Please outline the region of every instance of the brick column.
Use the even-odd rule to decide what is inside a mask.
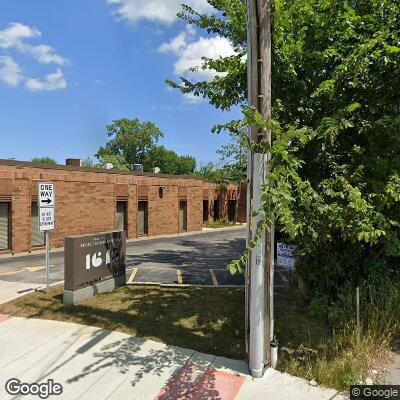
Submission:
[[[14,253],[30,251],[31,241],[31,199],[30,180],[16,179],[13,182],[12,214],[12,250]]]

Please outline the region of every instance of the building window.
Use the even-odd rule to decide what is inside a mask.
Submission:
[[[185,200],[181,200],[179,203],[179,231],[182,232],[187,231],[187,201]]]
[[[31,207],[31,247],[38,247],[45,246],[45,236],[44,232],[40,232],[39,227],[39,211],[37,202],[32,202]]]
[[[214,200],[213,209],[213,217],[214,221],[218,220],[220,219],[219,206],[219,200]]]
[[[207,222],[209,219],[209,204],[208,200],[203,200],[203,222]]]
[[[127,202],[125,201],[118,201],[116,205],[116,228],[119,230],[123,231],[127,231]]]
[[[230,222],[234,222],[236,221],[237,205],[237,201],[235,200],[229,200],[228,203],[228,219]]]
[[[138,204],[138,224],[137,226],[138,236],[148,235],[148,201],[139,201]]]
[[[10,203],[2,202],[0,204],[0,250],[9,250],[10,246],[10,225],[11,227],[10,220],[10,212],[11,210]]]

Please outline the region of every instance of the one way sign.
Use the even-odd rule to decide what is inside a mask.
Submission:
[[[39,206],[40,208],[45,207],[54,207],[55,205],[54,183],[46,182],[42,182],[38,184],[38,200]]]

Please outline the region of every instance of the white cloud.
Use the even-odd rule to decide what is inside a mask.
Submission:
[[[46,44],[40,44],[34,45],[26,41],[41,38],[41,32],[36,28],[17,22],[9,24],[6,28],[0,31],[0,48],[8,53],[11,51],[22,53],[31,57],[43,64],[48,64],[65,65],[70,61],[56,53],[52,47]],[[67,82],[61,69],[58,69],[54,72],[47,75],[42,79],[36,78],[30,78],[23,75],[21,67],[10,55],[0,55],[0,79],[10,85],[15,86],[22,84],[28,89],[32,91],[52,91],[67,88]]]
[[[41,36],[41,33],[36,28],[32,28],[21,23],[11,23],[8,28],[4,29],[5,30],[0,31],[0,47],[5,48],[10,48],[17,47],[21,44],[24,39],[36,38]]]
[[[68,63],[67,59],[56,53],[52,47],[46,44],[32,45],[25,42],[26,40],[41,37],[41,32],[36,28],[25,25],[21,23],[11,23],[8,27],[0,32],[0,48],[7,49],[15,49],[34,58],[41,63],[46,64],[52,63],[58,65],[64,65]]]
[[[24,45],[21,49],[25,53],[29,54],[42,64],[48,64],[52,63],[58,65],[64,65],[68,63],[68,60],[61,56],[56,53],[52,47],[48,45],[42,44],[43,45],[32,46],[28,45]]]
[[[32,91],[51,91],[63,89],[67,89],[67,82],[64,77],[63,72],[59,69],[57,69],[56,72],[49,74],[43,79],[39,79],[29,78],[25,84],[28,89]]]
[[[136,22],[140,20],[145,20],[170,24],[176,20],[176,15],[181,9],[181,4],[184,3],[192,7],[197,11],[202,13],[211,11],[212,7],[208,4],[206,0],[137,0],[107,0],[108,4],[116,6],[114,13],[120,18],[127,20],[131,22]]]
[[[184,100],[186,103],[193,104],[197,104],[205,102],[205,99],[202,97],[197,96],[192,93],[185,93],[184,95],[183,93]]]
[[[202,57],[214,59],[221,57],[226,57],[235,54],[234,48],[229,40],[221,36],[209,37],[210,38],[201,37],[194,41],[188,42],[189,35],[186,31],[182,31],[179,35],[172,39],[170,42],[161,44],[158,50],[162,52],[171,52],[177,55],[178,59],[174,65],[174,73],[179,76],[184,76],[193,78],[197,80],[204,80],[211,81],[218,73],[214,70],[203,70],[200,68],[194,72],[189,69],[201,66],[203,62]]]
[[[0,79],[9,85],[16,86],[20,84],[23,78],[22,70],[18,63],[13,60],[10,56],[0,56]]]
[[[187,47],[189,38],[195,34],[195,30],[189,25],[187,25],[186,30],[181,32],[169,42],[163,43],[158,47],[157,51],[161,53],[166,53],[171,52],[179,56],[184,50]]]

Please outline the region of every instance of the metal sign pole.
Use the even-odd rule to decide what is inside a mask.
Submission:
[[[50,245],[49,240],[49,232],[55,229],[55,186],[53,182],[38,182],[38,194],[39,216],[39,229],[41,232],[45,232],[46,260],[46,293],[49,293],[49,266],[50,268],[49,259],[49,249]]]
[[[45,232],[46,250],[46,293],[49,293],[49,231],[47,231]]]

